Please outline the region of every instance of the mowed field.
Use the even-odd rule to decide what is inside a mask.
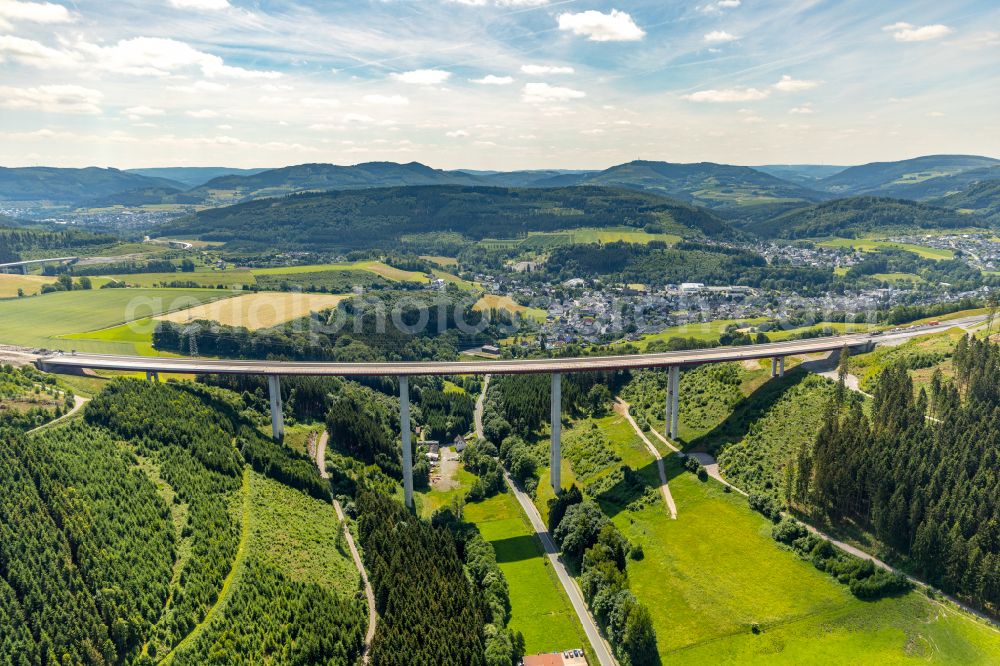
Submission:
[[[230,292],[202,289],[105,289],[84,291],[56,292],[29,298],[0,301],[0,343],[34,347],[104,353],[134,354],[135,350],[134,342],[114,339],[70,339],[65,336],[117,327],[123,324],[229,297]]]
[[[643,546],[644,559],[627,562],[631,589],[650,610],[657,633],[660,654],[664,664],[773,664],[903,664],[912,663],[969,664],[1000,664],[1000,632],[916,592],[875,602],[860,601],[851,595],[846,587],[779,545],[770,537],[771,523],[750,509],[742,496],[726,492],[713,480],[703,482],[683,470],[676,456],[665,460],[670,488],[678,509],[677,520],[671,520],[660,501],[634,512],[604,501],[601,506],[630,541]],[[644,451],[613,416],[596,422],[624,463],[636,468],[652,483],[657,476],[648,453],[644,463],[636,461]],[[590,423],[584,420],[566,432],[568,438]],[[752,633],[754,623],[762,632]]]
[[[157,319],[181,324],[201,320],[214,321],[224,325],[244,327],[253,330],[271,327],[298,318],[306,316],[311,312],[335,307],[346,295],[310,294],[291,292],[272,293],[264,292],[241,295],[157,316]]]
[[[473,310],[480,311],[503,310],[512,314],[517,314],[538,321],[543,321],[546,317],[546,311],[536,308],[527,307],[517,303],[511,297],[491,294],[485,294],[473,306]]]

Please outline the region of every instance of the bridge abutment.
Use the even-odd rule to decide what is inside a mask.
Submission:
[[[279,441],[283,438],[284,432],[283,411],[280,390],[280,381],[278,375],[268,375],[268,385],[271,417],[272,423],[272,435],[274,439]]]

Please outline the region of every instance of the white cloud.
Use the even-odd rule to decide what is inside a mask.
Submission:
[[[755,88],[731,88],[729,89],[712,89],[700,91],[682,96],[682,98],[693,102],[706,103],[728,103],[754,101],[762,100],[768,97],[769,93],[767,90],[762,90]]]
[[[928,113],[927,112],[927,117],[934,118],[941,118],[946,116],[946,114],[942,112],[938,111],[933,111]]]
[[[795,79],[788,75],[783,75],[780,81],[776,83],[773,87],[778,90],[784,92],[796,92],[814,89],[819,85],[819,82],[811,80],[803,80]]]
[[[48,113],[99,114],[101,110],[98,105],[104,95],[99,91],[76,85],[41,85],[36,87],[23,88],[0,86],[0,106],[17,109],[35,109]]]
[[[916,26],[912,24],[904,22],[899,22],[894,24],[883,27],[883,31],[891,32],[895,40],[901,42],[913,42],[926,41],[938,39],[952,33],[954,29],[942,24],[936,24],[921,26]]]
[[[794,107],[789,110],[789,113],[802,115],[811,114],[814,112],[810,105],[802,105],[804,106]]]
[[[192,118],[201,119],[207,119],[216,118],[220,115],[218,112],[211,109],[202,109],[200,110],[194,110],[186,112],[186,115]]]
[[[556,86],[552,86],[546,83],[526,83],[522,90],[522,99],[526,102],[536,104],[542,104],[550,102],[561,102],[585,97],[585,92],[566,87]]]
[[[163,109],[141,105],[126,108],[123,112],[128,119],[133,121],[137,121],[150,116],[159,116],[164,115],[165,111]]]
[[[188,9],[212,11],[228,9],[230,6],[228,0],[170,0],[170,5],[179,9]]]
[[[233,128],[231,125],[227,124],[220,124],[215,126],[217,129],[225,131],[232,130]]]
[[[45,2],[24,2],[17,0],[0,0],[0,27],[9,27],[9,21],[24,21],[49,24],[54,23],[64,23],[73,21],[73,17],[63,5]]]
[[[628,13],[613,9],[607,14],[594,10],[589,10],[577,13],[563,13],[558,16],[559,30],[569,31],[576,35],[585,36],[591,41],[603,42],[610,41],[635,41],[640,40],[645,36],[645,32],[637,25]]]
[[[228,89],[228,85],[209,81],[198,81],[193,84],[180,86],[168,86],[169,90],[187,93],[212,92],[220,92]],[[268,89],[268,86],[260,86],[264,89]]]
[[[368,115],[352,113],[348,113],[343,118],[343,122],[347,123],[364,124],[374,122],[374,118]]]
[[[490,74],[478,79],[468,79],[472,83],[483,85],[511,85],[514,81],[513,77],[507,76],[498,76]]]
[[[372,94],[363,96],[363,101],[369,104],[381,106],[405,106],[411,102],[407,97],[400,95],[389,95]]]
[[[605,130],[598,128],[589,129],[581,130],[580,133],[584,135],[594,136],[598,136],[604,134]]]
[[[198,68],[207,78],[262,79],[274,79],[282,76],[281,72],[273,71],[251,70],[226,64],[221,57],[198,50],[186,43],[171,39],[143,37],[120,40],[116,45],[106,47],[79,41],[75,46],[78,51],[92,58],[100,69],[123,74],[149,76],[166,76],[190,68]]]
[[[533,75],[560,74],[573,74],[575,70],[573,67],[567,66],[557,66],[541,65],[527,64],[520,67],[521,71],[526,74]]]
[[[738,39],[736,36],[728,32],[720,30],[715,30],[704,35],[704,42],[712,44],[717,44],[730,42]]]
[[[19,62],[40,68],[46,68],[60,66],[69,66],[75,63],[72,56],[66,52],[48,47],[36,41],[9,35],[1,35],[0,40],[0,62],[7,58],[11,58]]]
[[[392,78],[403,83],[419,85],[437,85],[443,83],[451,76],[451,72],[434,69],[421,69],[398,73],[392,73]]]
[[[301,104],[305,107],[315,109],[328,109],[340,107],[340,101],[333,98],[308,97],[301,100]]]
[[[760,124],[766,122],[766,121],[763,117],[755,115],[750,115],[743,118],[743,122],[749,124]]]
[[[701,11],[708,13],[720,13],[724,10],[737,8],[742,4],[740,0],[719,0],[716,2],[710,3],[701,7]]]
[[[462,130],[456,130],[452,131],[446,132],[446,136],[450,138],[464,138],[470,136],[469,132]]]

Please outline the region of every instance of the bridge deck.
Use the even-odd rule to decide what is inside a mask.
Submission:
[[[438,362],[397,362],[355,363],[235,360],[219,360],[195,358],[167,358],[80,354],[59,354],[41,358],[38,365],[44,370],[75,369],[97,369],[158,372],[184,374],[245,374],[291,376],[313,375],[326,376],[391,376],[525,374],[587,372],[677,366],[686,366],[822,352],[870,344],[875,338],[866,334],[860,334],[763,344],[649,354],[515,360]]]

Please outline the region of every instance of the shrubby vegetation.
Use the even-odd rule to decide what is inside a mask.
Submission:
[[[63,392],[56,388],[54,378],[38,371],[30,366],[17,368],[5,363],[0,368],[0,427],[23,431],[32,429],[61,416],[75,405],[74,395],[68,391]]]
[[[830,574],[840,582],[849,586],[851,593],[861,599],[872,600],[906,592],[912,588],[911,583],[903,576],[877,567],[869,560],[859,558],[844,552],[834,546],[828,541],[810,533],[805,527],[793,519],[786,518],[772,528],[772,535],[775,540],[788,546],[804,558],[811,560],[815,567]]]

